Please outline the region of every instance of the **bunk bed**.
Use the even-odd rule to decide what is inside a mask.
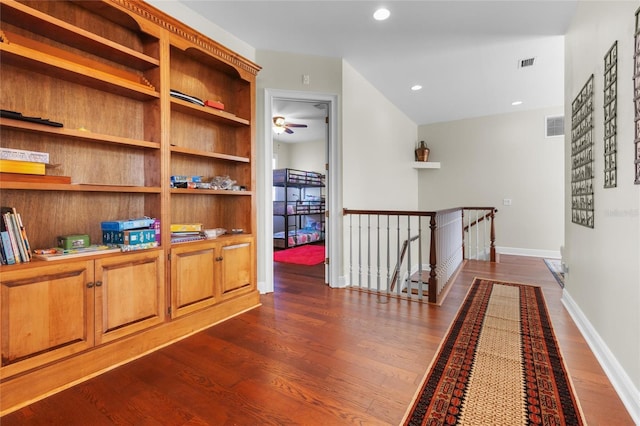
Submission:
[[[274,223],[274,248],[288,248],[316,242],[324,241],[324,222],[325,202],[323,191],[325,184],[325,175],[317,172],[299,170],[287,168],[274,170],[273,175],[273,186],[280,189],[276,194],[273,205]]]

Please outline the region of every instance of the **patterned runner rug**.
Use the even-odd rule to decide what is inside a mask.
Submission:
[[[584,425],[584,420],[561,356],[540,287],[475,278],[470,290],[402,422],[407,425]]]

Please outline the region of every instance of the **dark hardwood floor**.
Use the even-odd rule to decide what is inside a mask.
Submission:
[[[308,267],[275,263],[276,292],[262,296],[262,306],[151,354],[33,404],[0,419],[2,425],[312,425],[397,425],[402,418],[440,342],[475,276],[542,285],[558,340],[589,425],[629,425],[633,423],[593,355],[560,302],[561,289],[541,259],[503,256],[499,264],[469,261],[458,276],[442,306],[424,305],[342,289],[331,289],[323,284],[324,266]]]

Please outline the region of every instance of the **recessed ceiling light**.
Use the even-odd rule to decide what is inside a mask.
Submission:
[[[379,8],[381,9],[376,10],[373,15],[374,19],[380,21],[388,19],[390,15],[390,11],[388,9],[384,8]]]
[[[512,101],[512,106],[517,106],[522,104],[524,102],[520,101],[514,101],[513,103]]]
[[[411,90],[414,91],[418,91],[422,89],[422,86],[420,85],[415,85],[411,87]]]

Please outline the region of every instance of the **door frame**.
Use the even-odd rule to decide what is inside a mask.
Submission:
[[[272,129],[273,103],[277,100],[283,100],[327,103],[328,107],[327,115],[329,119],[328,128],[327,153],[326,158],[328,166],[326,184],[327,189],[326,208],[329,214],[326,220],[325,230],[326,240],[326,256],[331,260],[325,268],[325,282],[332,287],[339,287],[339,260],[341,256],[340,234],[341,202],[341,181],[340,156],[338,134],[338,95],[332,94],[273,89],[265,89],[264,102],[263,133],[264,155],[262,169],[263,175],[259,177],[263,184],[261,189],[263,195],[264,227],[259,244],[259,251],[265,255],[265,281],[260,283],[260,293],[274,292],[273,265],[273,202],[272,192],[273,180],[273,169],[272,165],[273,151],[273,134]]]

